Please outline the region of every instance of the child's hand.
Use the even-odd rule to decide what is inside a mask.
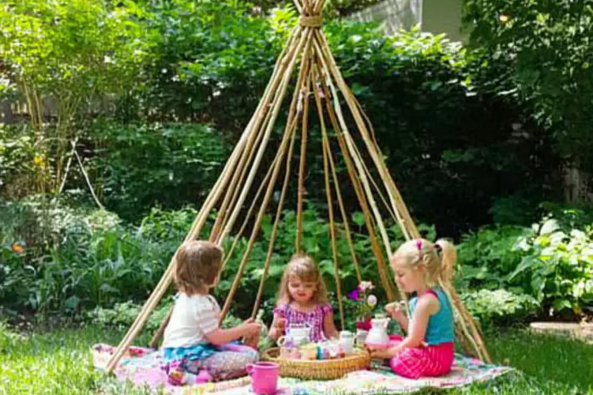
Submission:
[[[277,329],[279,331],[284,331],[286,324],[286,319],[281,317],[278,317],[275,322],[275,329]]]
[[[401,302],[394,302],[385,306],[385,310],[390,314],[392,318],[398,320],[396,321],[401,322],[406,319],[406,316],[404,311],[405,307],[405,303]]]
[[[245,320],[241,327],[244,333],[244,336],[249,337],[254,336],[259,333],[261,329],[261,325],[257,323],[256,324],[252,318],[251,318],[247,320]]]
[[[389,359],[394,357],[397,353],[397,347],[393,347],[383,350],[376,350],[371,352],[371,357],[375,359]]]

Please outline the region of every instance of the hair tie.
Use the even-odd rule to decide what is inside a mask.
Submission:
[[[436,249],[437,253],[441,253],[442,252],[442,248],[441,245],[437,244],[435,244],[435,251]]]
[[[419,257],[422,258],[422,240],[420,239],[419,238],[416,242],[416,246],[417,248],[419,253]]]

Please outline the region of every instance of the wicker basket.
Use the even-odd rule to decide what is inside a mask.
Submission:
[[[330,360],[305,360],[279,359],[279,348],[273,348],[262,353],[261,357],[262,361],[273,362],[279,365],[280,371],[280,375],[284,377],[290,377],[309,380],[327,380],[338,379],[351,372],[368,369],[371,361],[370,354],[365,350],[359,349],[355,349],[354,353],[343,358]]]

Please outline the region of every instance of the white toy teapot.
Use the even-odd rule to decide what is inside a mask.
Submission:
[[[367,336],[365,342],[366,347],[372,350],[378,350],[387,348],[389,345],[389,337],[387,331],[388,326],[390,319],[386,317],[375,317],[371,322],[372,327]]]

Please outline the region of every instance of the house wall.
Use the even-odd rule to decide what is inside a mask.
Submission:
[[[421,18],[421,8],[422,0],[386,0],[351,16],[352,19],[364,22],[376,21],[383,24],[387,34],[392,34],[402,29],[409,30],[420,22]]]
[[[459,41],[463,40],[461,30],[462,0],[423,0],[422,15],[422,30],[436,34],[446,33],[449,39],[453,41]]]
[[[449,38],[454,41],[462,40],[461,26],[462,0],[386,0],[351,16],[352,19],[360,21],[376,21],[384,24],[386,34],[392,34],[401,29],[409,30],[417,24],[421,24],[422,31],[430,32],[435,34],[446,33]]]

